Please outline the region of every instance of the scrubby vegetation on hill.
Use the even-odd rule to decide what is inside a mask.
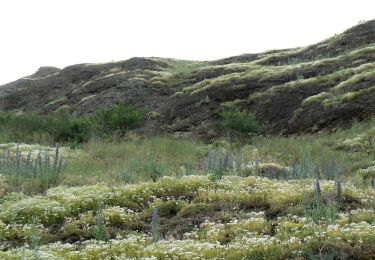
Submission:
[[[37,142],[41,144],[64,143],[69,143],[72,145],[78,145],[89,140],[94,137],[100,137],[114,135],[123,136],[127,130],[131,130],[142,126],[144,119],[144,112],[133,106],[127,106],[123,104],[117,104],[109,108],[98,110],[95,114],[88,116],[75,116],[66,112],[62,112],[51,115],[43,115],[35,113],[25,112],[4,112],[0,113],[0,142],[6,142],[9,140],[20,142]]]
[[[239,105],[241,111],[253,113],[265,131],[272,134],[290,134],[313,133],[338,127],[349,127],[355,120],[365,120],[372,117],[374,109],[374,87],[375,37],[374,29],[375,19],[358,25],[342,33],[319,43],[307,47],[272,51],[256,54],[246,54],[215,61],[188,61],[158,58],[134,58],[124,61],[101,64],[79,64],[60,69],[48,67],[42,68],[35,74],[18,80],[0,87],[0,109],[8,111],[15,110],[22,110],[48,113],[66,111],[79,115],[94,113],[97,109],[110,107],[118,102],[137,107],[146,111],[145,122],[141,130],[145,133],[179,132],[209,139],[222,135],[223,131],[217,125],[221,109],[232,103]]]
[[[156,58],[135,58],[125,61],[102,64],[79,64],[62,69],[43,67],[35,74],[0,87],[0,226],[0,259],[375,259],[375,130],[374,108],[375,20],[361,24],[325,41],[308,47],[237,56],[210,62],[184,61]]]

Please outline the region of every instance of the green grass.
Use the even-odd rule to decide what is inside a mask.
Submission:
[[[37,189],[39,184],[22,175],[15,184],[13,177],[28,165],[22,158],[26,158],[30,150],[32,155],[47,149],[52,157],[41,164],[48,169],[53,169],[54,148],[49,146],[8,143],[0,145],[0,164],[7,166],[0,174],[0,259],[36,258],[41,259],[74,259],[129,258],[152,257],[161,258],[172,257],[184,259],[198,258],[259,259],[273,259],[354,256],[368,259],[374,254],[375,220],[375,191],[369,180],[363,181],[364,173],[370,172],[375,163],[369,154],[373,153],[372,143],[375,120],[353,124],[353,128],[312,136],[287,137],[254,136],[251,144],[239,145],[222,138],[211,144],[206,144],[186,139],[177,139],[169,137],[145,137],[133,134],[93,137],[73,149],[68,141],[60,150],[67,165],[54,182],[42,189]],[[10,154],[12,164],[1,159],[5,154]],[[36,124],[22,129],[37,129],[41,123]],[[32,143],[41,140],[28,135]],[[321,178],[318,185],[315,177],[319,174]]]
[[[100,140],[92,140],[81,147],[84,154],[82,158],[71,162],[68,166],[68,171],[72,173],[67,175],[64,183],[71,185],[75,185],[76,180],[81,179],[82,184],[103,181],[110,183],[126,182],[137,183],[141,181],[148,181],[155,180],[162,176],[178,176],[184,172],[184,165],[193,165],[198,168],[198,158],[200,155],[200,145],[186,140],[176,140],[164,137],[144,138],[134,136],[127,141],[111,142]]]
[[[173,98],[201,95],[199,104],[211,105],[211,101],[218,105],[221,126],[217,129],[229,135],[208,143],[166,136],[144,137],[131,131],[143,127],[146,117],[163,120],[163,114],[126,104],[117,104],[86,116],[74,116],[65,112],[69,106],[65,97],[53,97],[44,108],[60,106],[55,114],[47,115],[25,112],[0,112],[0,259],[245,259],[372,259],[375,255],[375,119],[356,123],[350,128],[310,135],[290,136],[262,136],[257,118],[249,111],[236,108],[268,103],[276,98],[298,92],[305,93],[297,112],[316,108],[335,109],[355,102],[374,91],[374,45],[353,46],[352,41],[344,48],[341,43],[346,42],[348,35],[343,34],[311,47],[266,52],[257,56],[245,55],[214,62],[187,61],[167,59],[152,59],[162,62],[151,70],[137,70],[129,80],[175,92]],[[236,99],[222,102],[212,94],[222,92],[233,93]],[[79,86],[74,92],[83,94],[92,81]],[[83,95],[79,103],[87,101],[96,95]],[[121,67],[107,73],[124,73]],[[246,91],[251,96],[236,95]],[[56,143],[60,143],[59,150],[55,150]]]
[[[128,135],[127,140],[116,137],[111,139],[93,138],[80,145],[80,149],[72,150],[67,147],[62,148],[62,153],[66,166],[54,185],[62,185],[75,186],[100,183],[114,184],[137,183],[148,181],[155,181],[164,176],[178,177],[191,174],[213,174],[213,178],[219,178],[233,169],[233,163],[236,163],[236,173],[243,176],[268,174],[267,171],[273,171],[269,177],[279,173],[279,177],[298,178],[314,177],[318,168],[325,179],[332,179],[339,178],[353,181],[360,185],[362,176],[357,172],[375,165],[374,159],[369,155],[374,151],[371,142],[375,125],[373,120],[366,123],[357,123],[352,128],[331,133],[322,134],[317,136],[283,137],[252,137],[252,144],[242,147],[223,140],[209,145],[200,143],[185,139],[174,139],[167,137],[159,137],[147,138],[135,135]],[[39,152],[44,155],[46,148],[52,157],[55,148],[47,146],[35,146],[20,145],[22,155],[25,160],[30,150],[36,156]],[[18,174],[17,159],[2,164],[2,170],[8,169],[14,175]],[[16,144],[0,145],[0,157],[5,158],[8,150],[16,155]],[[24,192],[33,193],[34,187],[26,179],[22,182],[29,185],[21,185]],[[51,165],[45,169],[53,169]]]
[[[182,60],[171,60],[169,62],[171,66],[170,70],[169,68],[170,76],[171,77],[178,79],[182,79],[185,78],[190,75],[193,71],[200,67],[204,65],[204,62],[198,62]]]
[[[324,168],[324,166],[329,167],[334,160],[337,170],[345,177],[354,180],[358,177],[355,171],[374,165],[374,160],[369,154],[373,152],[368,143],[365,135],[362,142],[356,144],[357,149],[352,150],[350,147],[350,140],[354,139],[363,134],[369,133],[369,140],[371,140],[371,131],[375,126],[375,121],[373,119],[366,122],[356,123],[349,129],[340,129],[335,132],[322,134],[315,136],[283,137],[269,137],[265,138],[261,137],[255,140],[254,143],[258,150],[261,158],[268,160],[273,160],[285,165],[292,165],[292,162],[312,164],[312,171],[316,167]]]
[[[81,145],[80,149],[73,150],[68,147],[61,148],[57,168],[61,170],[53,185],[64,185],[75,186],[100,183],[115,184],[138,183],[146,181],[155,181],[164,176],[173,176],[177,177],[201,170],[207,147],[200,144],[187,140],[163,137],[145,138],[134,135],[125,140],[92,139]],[[9,176],[8,183],[15,191],[20,190],[29,194],[42,190],[38,184],[47,177],[53,172],[55,151],[53,147],[33,145],[19,145],[19,152],[17,152],[16,144],[12,143],[0,146],[0,173]],[[38,154],[41,155],[39,164]],[[31,160],[27,158],[31,155]]]
[[[8,182],[18,191],[28,191],[28,193],[37,193],[44,192],[49,188],[58,184],[59,179],[66,167],[66,162],[61,154],[60,147],[56,146],[55,150],[52,153],[47,149],[43,151],[27,151],[26,153],[21,150],[19,145],[17,143],[15,150],[11,151],[9,149],[2,155],[0,155],[0,172],[8,178]]]

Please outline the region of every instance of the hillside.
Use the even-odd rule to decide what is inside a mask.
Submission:
[[[64,68],[42,67],[34,74],[0,86],[0,259],[53,259],[70,260],[95,259],[375,259],[375,20],[355,26],[341,34],[307,47],[236,56],[214,61],[186,61],[161,58],[138,58],[102,64],[79,64]]]
[[[42,67],[34,74],[4,85],[0,86],[0,109],[5,111],[16,110],[35,111],[43,113],[50,113],[60,110],[68,110],[78,115],[89,113],[117,102],[135,105],[148,111],[148,117],[143,131],[150,133],[162,131],[192,133],[208,137],[217,135],[216,122],[218,111],[223,107],[235,103],[243,109],[254,112],[268,134],[291,134],[313,132],[350,125],[352,121],[366,119],[375,114],[375,19],[358,25],[342,33],[319,43],[307,47],[272,51],[256,54],[247,54],[209,62],[186,61],[158,58],[134,58],[124,61],[101,64],[78,64],[61,69],[50,67]]]

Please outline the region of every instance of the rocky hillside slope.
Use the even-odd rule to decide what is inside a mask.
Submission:
[[[282,50],[275,50],[257,54],[246,54],[209,62],[186,61],[158,58],[133,58],[125,61],[100,64],[79,64],[60,69],[52,67],[42,67],[35,74],[4,85],[0,86],[0,110],[10,111],[15,110],[34,111],[44,113],[50,113],[61,110],[67,110],[78,115],[91,113],[97,109],[118,102],[135,105],[147,111],[147,119],[143,131],[148,132],[166,131],[211,136],[216,135],[218,112],[224,107],[236,104],[243,109],[253,111],[267,133],[274,134],[287,134],[310,133],[349,125],[355,120],[363,120],[375,115],[375,19],[358,25],[342,33],[319,43],[305,47]]]

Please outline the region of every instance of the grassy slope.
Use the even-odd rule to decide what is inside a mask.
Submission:
[[[41,259],[165,258],[197,259],[202,258],[252,259],[319,258],[360,258],[371,259],[375,257],[375,201],[374,120],[354,123],[351,128],[340,129],[356,119],[369,119],[373,116],[374,50],[374,35],[370,33],[375,21],[370,21],[318,44],[301,48],[238,56],[212,62],[199,62],[152,58],[136,58],[123,62],[95,65],[77,65],[60,70],[52,68],[11,84],[18,93],[3,97],[5,88],[0,89],[1,108],[46,111],[71,110],[78,114],[87,113],[120,100],[133,104],[147,103],[148,120],[143,130],[159,128],[172,132],[189,132],[210,137],[221,135],[216,119],[219,110],[234,103],[255,113],[267,131],[287,133],[314,132],[327,128],[336,128],[336,132],[286,137],[274,136],[253,137],[250,144],[241,147],[222,138],[210,144],[166,137],[143,137],[129,134],[126,139],[113,138],[109,140],[93,139],[83,144],[80,149],[61,148],[67,167],[63,166],[53,183],[48,181],[55,150],[38,145],[18,145],[5,134],[0,138],[5,144],[0,145],[0,173],[8,172],[0,177],[0,259],[36,258]],[[29,150],[33,159],[43,170],[33,175],[24,174],[17,165],[31,169],[26,160]],[[45,133],[27,134],[29,143],[54,141]],[[318,185],[315,178],[318,172],[322,179]],[[62,90],[55,83],[68,86]],[[39,162],[38,149],[43,151]]]
[[[374,89],[375,35],[373,31],[375,20],[354,27],[340,34],[319,43],[301,48],[270,51],[258,54],[246,54],[210,62],[187,61],[159,58],[135,58],[125,61],[102,64],[82,64],[70,66],[61,70],[51,70],[44,69],[36,74],[0,87],[0,109],[9,110],[32,110],[45,113],[53,111],[67,110],[79,114],[91,113],[99,108],[108,106],[119,101],[145,108],[148,112],[147,121],[143,131],[153,133],[160,131],[181,132],[189,132],[202,137],[216,137],[222,134],[217,125],[218,112],[221,108],[234,103],[246,110],[254,112],[268,133],[288,133],[315,132],[340,126],[348,126],[355,120],[369,119],[373,114],[375,109],[373,105]]]
[[[38,257],[42,259],[99,259],[103,257],[178,257],[182,259],[223,257],[234,259],[241,257],[283,259],[289,257],[338,257],[371,258],[374,254],[375,221],[374,217],[375,193],[370,183],[363,183],[356,174],[357,168],[366,168],[375,164],[367,153],[373,153],[371,142],[373,137],[374,121],[359,123],[349,129],[316,137],[308,136],[292,138],[275,137],[254,139],[254,144],[238,148],[224,140],[208,145],[164,137],[147,138],[129,137],[127,141],[110,142],[101,140],[93,140],[83,145],[82,150],[72,150],[65,148],[63,152],[69,161],[68,167],[61,173],[57,187],[35,196],[10,192],[19,189],[9,177],[3,176],[0,181],[0,243],[1,247],[0,258],[7,259]],[[231,151],[236,161],[236,166],[225,172],[221,180],[214,168],[207,167],[207,158],[212,149]],[[316,190],[315,174],[316,166],[321,169],[322,178],[331,170],[336,170],[342,187],[340,192],[335,181],[320,181],[322,208],[309,210],[308,205],[314,205]],[[275,178],[283,170],[272,173],[262,170],[277,164],[292,167],[295,162],[300,175],[288,180]],[[25,192],[35,192],[26,178],[20,188]],[[154,207],[158,211],[157,229],[153,228],[152,213]],[[21,145],[20,152],[44,148]],[[109,241],[99,241],[98,230],[102,230]],[[150,180],[155,170],[160,171],[156,184]],[[153,243],[155,232],[164,239]],[[14,150],[16,146],[9,144],[0,148]],[[254,161],[262,161],[257,169]],[[328,172],[324,170],[328,162]],[[312,175],[306,177],[306,172]]]

